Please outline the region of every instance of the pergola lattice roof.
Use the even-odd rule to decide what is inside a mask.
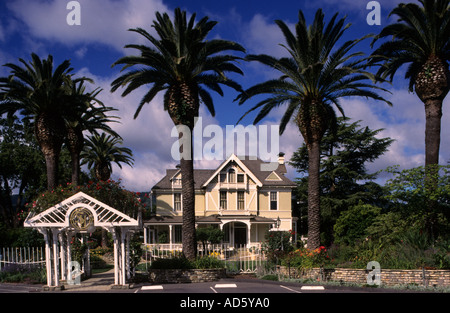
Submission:
[[[105,204],[82,192],[79,192],[72,196],[39,214],[30,213],[24,222],[24,226],[37,228],[50,227],[66,228],[74,226],[74,220],[77,221],[75,217],[71,219],[71,215],[74,210],[84,210],[85,219],[85,223],[92,223],[94,227],[103,227],[128,226],[139,226],[139,221]]]

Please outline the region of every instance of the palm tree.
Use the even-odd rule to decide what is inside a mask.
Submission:
[[[72,80],[70,63],[67,59],[53,70],[53,58],[50,54],[47,59],[41,60],[36,54],[32,53],[32,61],[28,63],[22,59],[18,59],[24,67],[9,63],[4,66],[11,68],[11,76],[0,78],[0,114],[7,113],[11,115],[18,112],[27,119],[33,120],[34,128],[34,133],[45,158],[47,175],[47,188],[50,190],[57,186],[57,167],[60,151],[64,140],[65,128],[63,116],[67,110],[67,95],[72,83],[86,80],[85,77]]]
[[[336,115],[333,105],[343,114],[343,110],[339,103],[339,98],[351,96],[360,96],[388,102],[374,91],[384,89],[373,86],[370,81],[375,76],[363,70],[364,64],[361,52],[348,53],[364,38],[346,41],[343,45],[336,47],[337,42],[350,24],[344,25],[345,18],[337,20],[337,12],[326,26],[324,22],[324,15],[320,8],[316,13],[312,25],[308,26],[302,11],[299,12],[294,35],[285,23],[279,20],[275,21],[283,33],[286,43],[283,47],[287,50],[290,56],[278,59],[267,55],[250,55],[246,58],[251,61],[258,61],[280,72],[280,78],[257,84],[241,93],[237,99],[241,105],[253,96],[267,94],[271,96],[259,102],[242,117],[255,110],[261,109],[254,120],[255,124],[265,117],[272,109],[281,105],[288,104],[280,123],[280,135],[284,132],[288,122],[292,120],[298,127],[303,137],[307,147],[309,160],[308,171],[308,248],[316,249],[320,244],[320,195],[319,180],[320,158],[320,144],[326,130],[336,125]]]
[[[74,83],[68,100],[71,104],[70,109],[65,118],[66,130],[66,144],[71,155],[72,171],[72,186],[77,186],[79,181],[80,169],[80,154],[83,149],[85,142],[83,132],[88,131],[92,133],[98,134],[98,130],[104,131],[116,137],[120,136],[106,123],[113,122],[117,122],[111,118],[119,118],[116,116],[108,116],[107,112],[117,110],[110,107],[105,107],[96,97],[102,91],[98,88],[90,92],[86,92],[83,82]],[[96,106],[95,103],[100,104],[100,106]]]
[[[122,94],[123,97],[143,85],[152,85],[141,101],[134,116],[136,118],[145,103],[149,103],[159,92],[164,92],[164,109],[167,110],[174,124],[187,126],[191,131],[191,136],[195,121],[195,117],[198,116],[200,101],[204,103],[211,114],[215,115],[213,100],[207,88],[223,96],[221,85],[228,86],[241,92],[241,86],[225,75],[229,72],[243,74],[241,70],[233,63],[240,58],[223,53],[227,50],[245,52],[244,48],[235,42],[217,39],[205,40],[208,34],[217,22],[211,21],[206,17],[195,23],[196,13],[187,21],[186,12],[176,8],[173,23],[167,14],[156,13],[156,21],[152,22],[159,39],[151,35],[143,29],[139,28],[130,30],[143,36],[150,42],[152,46],[138,45],[126,45],[127,48],[137,49],[141,55],[135,56],[126,56],[118,60],[114,65],[120,64],[124,65],[122,70],[134,66],[138,67],[116,79],[112,84],[112,92],[120,87],[128,85]],[[183,253],[189,259],[194,259],[196,255],[195,224],[195,208],[192,149],[189,149],[191,153],[187,158],[183,152],[180,162],[182,179],[183,218]],[[188,138],[191,147],[192,136]]]
[[[118,146],[122,144],[122,139],[119,137],[115,137],[111,135],[106,135],[105,133],[97,134],[99,133],[89,136],[80,155],[82,160],[81,164],[87,164],[89,169],[94,169],[97,180],[104,181],[108,180],[112,173],[112,163],[116,163],[121,169],[122,167],[121,162],[131,166],[133,165],[132,151],[128,148]]]
[[[370,65],[380,65],[377,75],[384,79],[389,77],[391,81],[399,68],[405,64],[409,64],[405,76],[409,81],[409,92],[415,91],[417,95],[424,104],[426,117],[425,136],[425,166],[437,165],[439,161],[442,103],[450,89],[450,73],[449,69],[450,53],[450,0],[419,0],[423,7],[413,3],[405,4],[401,3],[391,11],[390,16],[395,15],[399,18],[397,23],[391,24],[383,28],[372,44],[382,38],[392,36],[392,39],[381,44],[371,55]]]

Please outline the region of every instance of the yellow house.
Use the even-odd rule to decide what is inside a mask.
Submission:
[[[292,189],[297,185],[285,177],[286,169],[284,162],[284,155],[280,154],[276,169],[267,171],[267,163],[255,158],[240,158],[233,154],[216,169],[194,169],[196,227],[205,227],[209,225],[214,225],[224,231],[225,235],[224,242],[233,245],[245,245],[250,246],[264,241],[267,230],[271,229],[288,231],[296,228],[296,218],[292,217]],[[156,215],[143,221],[145,230],[144,239],[145,243],[167,242],[171,245],[181,244],[181,234],[183,207],[181,188],[181,170],[177,169],[166,169],[166,174],[152,189],[152,198],[156,207]]]

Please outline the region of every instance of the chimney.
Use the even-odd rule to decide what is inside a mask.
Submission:
[[[282,152],[280,152],[278,156],[278,160],[279,166],[278,164],[277,172],[283,175],[287,173],[287,170],[285,164],[285,159],[284,155],[286,155]]]
[[[285,161],[285,156],[284,158],[285,153],[281,152],[280,152],[278,156],[278,162],[280,165],[284,165]]]

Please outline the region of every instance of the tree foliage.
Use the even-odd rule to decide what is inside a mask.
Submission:
[[[360,121],[351,123],[349,119],[341,117],[337,119],[337,128],[326,132],[321,144],[320,170],[321,215],[323,226],[322,233],[326,243],[333,240],[333,226],[340,213],[360,203],[382,207],[386,206],[387,201],[383,199],[383,188],[373,181],[377,177],[377,173],[370,173],[367,168],[367,164],[374,161],[386,152],[393,141],[391,138],[379,138],[379,134],[383,129],[373,130],[367,127],[360,127]],[[294,154],[289,163],[300,173],[308,173],[308,158],[307,147],[304,143]],[[296,196],[298,203],[298,208],[301,212],[306,210],[308,175],[297,180],[298,187],[296,191]]]

